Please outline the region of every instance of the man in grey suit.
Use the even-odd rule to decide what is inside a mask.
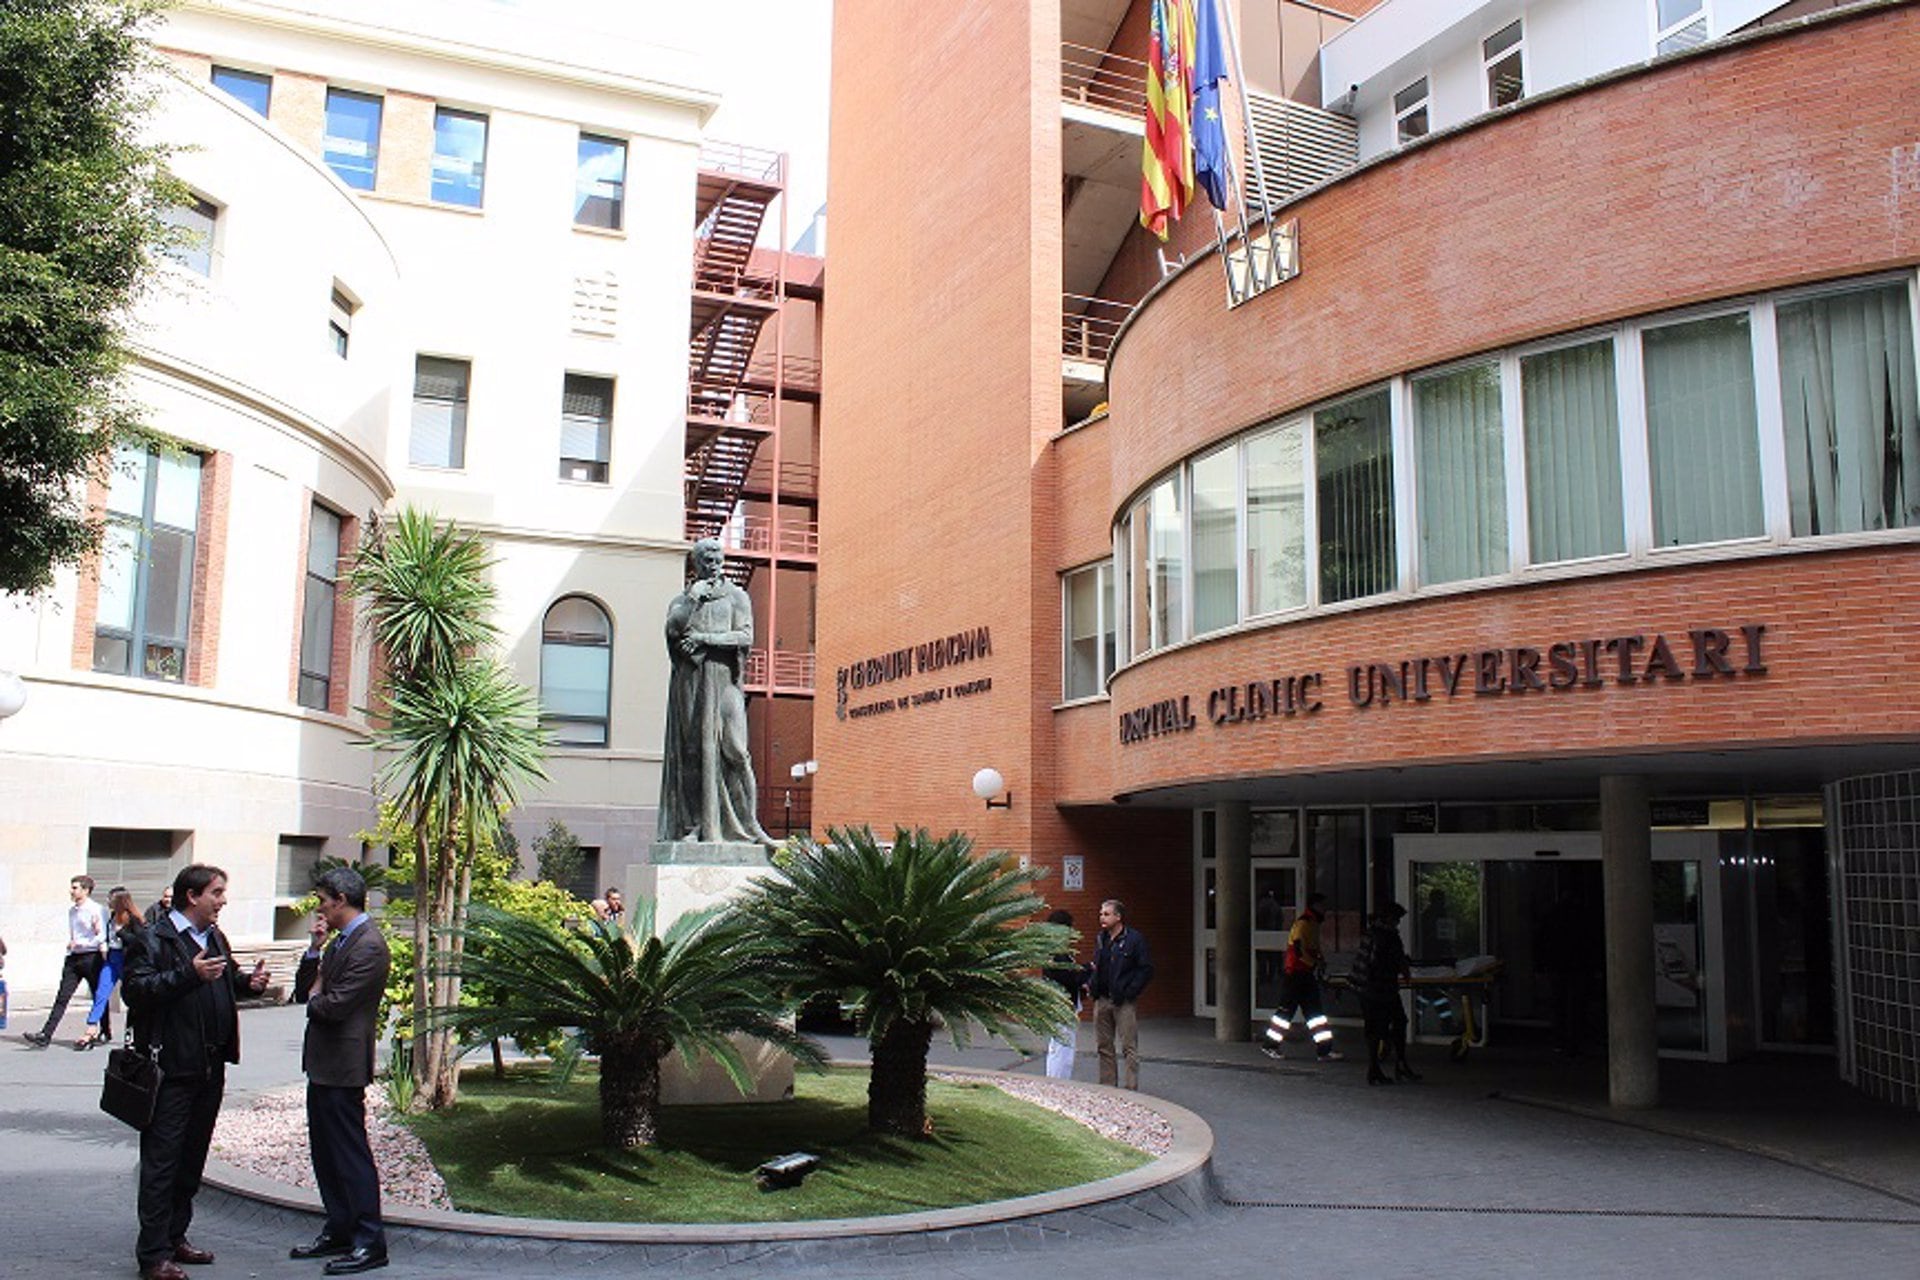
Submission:
[[[366,1130],[365,1089],[373,1078],[378,1010],[391,965],[389,949],[380,927],[366,912],[366,884],[359,872],[341,866],[323,874],[315,886],[320,904],[311,943],[296,972],[294,999],[308,1008],[302,1067],[308,1076],[307,1109],[313,1167],[327,1217],[323,1230],[311,1244],[293,1247],[289,1255],[296,1259],[328,1258],[326,1275],[347,1275],[386,1266],[388,1259],[381,1216],[379,1181]]]

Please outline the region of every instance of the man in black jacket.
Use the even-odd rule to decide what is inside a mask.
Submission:
[[[1100,1083],[1138,1091],[1138,1050],[1137,1001],[1154,975],[1148,944],[1141,933],[1125,924],[1125,906],[1119,900],[1111,899],[1102,902],[1099,912],[1100,930],[1090,986],[1095,1000],[1095,1019]],[[1123,1069],[1116,1072],[1116,1054]]]
[[[215,922],[226,901],[227,875],[217,867],[195,864],[180,870],[173,883],[173,908],[130,945],[122,987],[137,1047],[158,1053],[163,1079],[153,1120],[140,1138],[137,1260],[144,1280],[185,1280],[181,1264],[211,1264],[214,1254],[191,1244],[186,1237],[223,1094],[226,1065],[239,1062],[237,1001],[243,993],[263,991],[269,979],[263,960],[245,975],[233,964],[231,948]]]

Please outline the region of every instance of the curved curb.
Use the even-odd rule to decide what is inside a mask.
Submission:
[[[946,1209],[915,1211],[884,1216],[769,1223],[654,1224],[587,1222],[501,1216],[393,1205],[382,1210],[387,1226],[458,1235],[612,1246],[766,1246],[894,1237],[925,1237],[954,1232],[964,1239],[983,1229],[1030,1223],[1044,1231],[1070,1232],[1070,1226],[1040,1220],[1132,1206],[1157,1223],[1201,1216],[1221,1203],[1209,1169],[1214,1143],[1210,1127],[1197,1114],[1161,1099],[1092,1084],[1061,1082],[1142,1106],[1166,1119],[1174,1135],[1169,1150],[1139,1168],[1098,1181],[1012,1199]],[[289,1186],[217,1161],[209,1161],[203,1181],[212,1188],[273,1209],[318,1217],[324,1212],[316,1191]],[[931,1069],[942,1075],[976,1076],[989,1081],[1012,1072],[943,1066]]]

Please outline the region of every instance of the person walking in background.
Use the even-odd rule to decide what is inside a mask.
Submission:
[[[289,1250],[293,1260],[331,1258],[324,1269],[327,1275],[353,1274],[387,1266],[388,1258],[381,1213],[379,1180],[366,1129],[365,1087],[372,1081],[378,1036],[377,1013],[391,967],[389,947],[377,923],[366,912],[366,884],[359,872],[341,866],[324,873],[316,883],[319,905],[311,943],[297,970],[293,998],[308,1010],[301,1065],[308,1076],[307,1112],[312,1164],[327,1217],[315,1241]],[[322,947],[330,930],[334,940]]]
[[[138,939],[127,956],[123,988],[137,1048],[147,1052],[157,1047],[163,1077],[151,1124],[141,1133],[138,1184],[139,1231],[135,1253],[144,1280],[186,1280],[181,1264],[212,1264],[215,1255],[190,1243],[186,1236],[224,1092],[226,1066],[239,1061],[238,998],[264,990],[269,979],[263,959],[245,976],[233,963],[231,946],[216,924],[226,900],[227,876],[217,867],[196,863],[182,869],[174,879],[174,908]]]
[[[145,923],[149,928],[171,911],[173,892],[172,884],[168,884],[162,890],[158,899],[145,910],[144,917]]]
[[[1102,902],[1098,916],[1100,928],[1090,985],[1095,1004],[1095,1021],[1100,1084],[1138,1091],[1138,1046],[1137,1001],[1153,977],[1153,966],[1145,936],[1125,923],[1125,905],[1115,898]]]
[[[1326,895],[1314,892],[1291,928],[1284,958],[1280,1001],[1270,1020],[1262,1053],[1275,1060],[1285,1058],[1284,1041],[1294,1015],[1303,1018],[1319,1061],[1337,1061],[1344,1056],[1332,1047],[1333,1033],[1323,1007],[1320,979],[1324,966],[1319,927],[1325,918]]]
[[[90,994],[97,999],[107,943],[108,924],[105,910],[90,897],[96,882],[85,874],[72,877],[69,888],[71,902],[67,917],[67,951],[56,996],[46,1021],[40,1031],[23,1033],[23,1039],[32,1046],[43,1048],[50,1044],[72,996],[82,980],[87,983]],[[111,1036],[111,1027],[103,1024],[102,1035]]]
[[[619,889],[610,887],[605,892],[604,898],[605,910],[605,920],[617,926],[624,926],[625,911],[623,895]]]
[[[1063,1024],[1050,1040],[1047,1051],[1045,1073],[1050,1078],[1071,1079],[1077,1044],[1077,1025],[1082,1006],[1082,998],[1088,977],[1087,967],[1077,962],[1071,949],[1055,955],[1051,966],[1043,971],[1043,977],[1061,987],[1073,1011],[1073,1018]],[[1063,909],[1055,909],[1047,916],[1047,923],[1072,928],[1073,920],[1071,913]]]
[[[1375,914],[1357,950],[1350,971],[1350,981],[1359,994],[1368,1046],[1368,1085],[1390,1084],[1397,1080],[1420,1080],[1407,1058],[1407,1016],[1400,994],[1402,980],[1410,976],[1410,963],[1399,932],[1400,921],[1407,915],[1404,906],[1392,901]],[[1391,1078],[1384,1071],[1383,1058],[1391,1056],[1394,1074]]]
[[[129,931],[144,931],[145,926],[130,892],[123,888],[116,888],[108,894],[109,931],[105,960],[83,1035],[75,1042],[74,1049],[83,1051],[110,1038],[107,1021],[110,1002],[115,988],[123,975]],[[138,937],[131,941],[138,946]]]

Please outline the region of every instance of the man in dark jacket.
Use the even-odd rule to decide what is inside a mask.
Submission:
[[[1419,1080],[1407,1057],[1408,1018],[1400,995],[1402,981],[1410,976],[1410,964],[1399,930],[1407,910],[1397,902],[1390,902],[1375,914],[1351,964],[1349,980],[1357,990],[1362,1009],[1369,1054],[1367,1079],[1370,1085],[1390,1084],[1396,1079]],[[1391,1056],[1394,1076],[1386,1076],[1384,1058]]]
[[[1119,900],[1110,899],[1102,902],[1099,913],[1100,930],[1090,986],[1095,1002],[1095,1018],[1100,1084],[1138,1090],[1138,1051],[1137,1000],[1154,976],[1149,948],[1141,932],[1125,924],[1125,906]],[[1123,1071],[1116,1071],[1116,1053]]]
[[[173,908],[150,928],[130,937],[122,987],[137,1047],[158,1054],[163,1077],[153,1119],[140,1140],[137,1261],[145,1280],[185,1280],[181,1264],[211,1264],[214,1254],[191,1244],[186,1237],[223,1094],[226,1065],[239,1062],[237,1001],[243,994],[263,991],[269,980],[263,960],[245,975],[233,964],[231,948],[215,922],[226,901],[227,875],[217,867],[195,864],[180,870],[173,884]]]
[[[390,970],[390,950],[379,926],[365,911],[367,885],[359,872],[343,867],[327,871],[316,883],[319,906],[311,945],[296,972],[294,998],[308,1009],[302,1064],[308,1076],[307,1107],[311,1157],[327,1220],[313,1243],[294,1247],[289,1253],[294,1259],[331,1258],[324,1269],[328,1275],[354,1274],[387,1265],[378,1174],[367,1135],[364,1090],[373,1077],[378,1026],[377,1013]]]

